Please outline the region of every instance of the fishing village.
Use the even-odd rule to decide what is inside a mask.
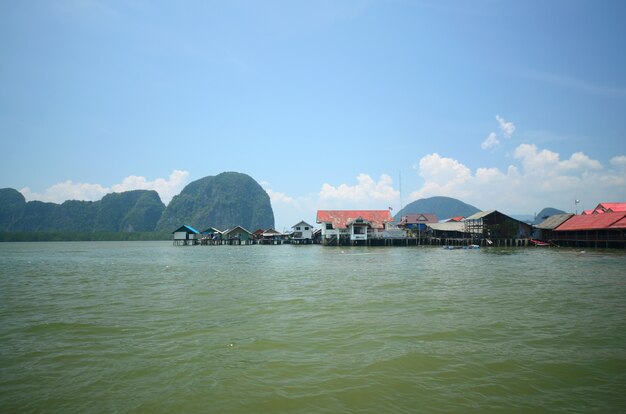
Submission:
[[[594,209],[584,211],[580,214],[558,214],[547,217],[539,224],[532,224],[515,219],[496,210],[482,211],[467,217],[454,217],[441,220],[433,214],[407,214],[396,223],[390,210],[318,210],[316,220],[317,228],[305,221],[301,221],[291,227],[290,232],[280,232],[273,228],[251,231],[239,225],[224,231],[210,226],[200,231],[188,225],[182,225],[173,232],[173,244],[186,246],[193,245],[215,246],[220,245],[246,245],[319,244],[327,246],[442,246],[449,249],[464,249],[494,246],[511,247],[549,247],[626,248],[626,202],[613,203],[600,203]]]

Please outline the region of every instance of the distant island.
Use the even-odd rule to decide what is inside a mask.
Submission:
[[[0,241],[43,240],[102,240],[169,239],[171,231],[182,223],[200,227],[205,226],[227,228],[239,225],[252,229],[274,227],[274,216],[269,196],[257,182],[248,175],[236,172],[226,172],[213,176],[208,176],[190,183],[165,207],[157,192],[150,190],[139,190],[108,194],[98,201],[86,201],[68,200],[61,204],[37,201],[27,201],[20,192],[11,188],[0,189]]]
[[[459,216],[468,217],[480,211],[477,207],[465,203],[457,199],[443,196],[429,197],[431,198],[420,199],[412,202],[400,210],[394,217],[394,221],[399,222],[405,216],[411,214],[433,214],[439,219],[447,219]]]

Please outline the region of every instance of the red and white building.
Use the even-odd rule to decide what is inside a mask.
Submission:
[[[389,210],[318,210],[316,222],[321,224],[321,232],[322,244],[358,244],[358,242],[365,242],[370,239],[381,239],[385,236],[385,232],[392,229],[394,220]]]

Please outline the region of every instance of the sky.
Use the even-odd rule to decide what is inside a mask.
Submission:
[[[278,230],[287,230],[302,219],[314,225],[317,209],[391,209],[394,214],[413,200],[434,196],[451,196],[484,210],[496,209],[507,214],[535,214],[547,206],[578,213],[602,203],[626,200],[626,2],[581,0],[525,1],[488,0],[466,1],[405,0],[259,1],[118,1],[80,0],[0,2],[0,188],[16,188],[30,201],[99,200],[105,193],[154,188],[166,204],[190,182],[226,171],[244,172],[260,183],[270,196]]]

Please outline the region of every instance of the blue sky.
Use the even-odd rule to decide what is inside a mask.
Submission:
[[[77,0],[40,2],[26,1],[0,3],[0,132],[1,140],[0,187],[17,188],[30,200],[62,202],[67,199],[97,200],[108,192],[141,188],[156,189],[166,203],[190,181],[225,171],[245,172],[261,183],[271,197],[278,229],[288,228],[301,219],[314,223],[317,208],[394,208],[394,212],[415,199],[437,195],[453,196],[483,209],[497,209],[509,214],[531,214],[549,206],[571,211],[592,208],[601,201],[626,201],[626,3],[619,1],[401,1],[192,1],[170,2]]]

